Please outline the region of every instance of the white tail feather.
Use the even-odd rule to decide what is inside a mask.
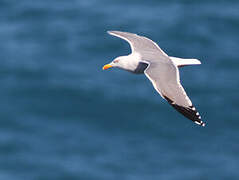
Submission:
[[[199,65],[202,63],[197,59],[186,59],[174,57],[170,57],[170,58],[174,63],[176,65],[179,67],[191,65]]]

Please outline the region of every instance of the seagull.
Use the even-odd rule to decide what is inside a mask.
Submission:
[[[145,74],[152,84],[155,89],[161,96],[164,99],[174,108],[180,113],[195,123],[201,126],[205,126],[205,123],[201,119],[201,117],[199,113],[193,105],[180,82],[179,67],[191,65],[198,65],[202,63],[196,59],[186,59],[175,57],[171,57],[166,54],[155,42],[150,39],[146,37],[131,33],[127,32],[115,31],[106,31],[111,35],[115,36],[122,39],[126,41],[130,44],[131,50],[131,54],[124,56],[120,56],[116,58],[110,63],[103,66],[103,70],[115,67],[137,74]]]

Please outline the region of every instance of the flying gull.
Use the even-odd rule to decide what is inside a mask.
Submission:
[[[178,67],[190,65],[197,65],[202,63],[196,59],[184,59],[175,57],[171,57],[166,54],[156,43],[149,39],[145,37],[135,34],[126,32],[114,31],[108,31],[109,34],[123,39],[127,41],[130,45],[132,53],[126,56],[120,56],[116,58],[110,63],[104,66],[103,69],[104,70],[114,67],[120,68],[137,74],[145,74],[147,78],[151,81],[156,91],[160,94],[163,99],[167,100],[170,105],[183,115],[197,124],[203,126],[206,124],[201,120],[201,117],[199,113],[193,105],[186,93],[180,82],[180,79]]]

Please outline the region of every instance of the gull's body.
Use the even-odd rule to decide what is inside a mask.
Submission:
[[[186,117],[200,125],[205,126],[205,123],[201,122],[201,117],[192,104],[180,82],[180,79],[178,67],[184,66],[188,65],[201,64],[199,60],[195,59],[183,59],[174,57],[170,57],[160,49],[160,48],[156,43],[149,39],[145,37],[130,33],[117,31],[109,31],[108,33],[112,35],[123,39],[127,41],[130,45],[132,52],[129,56],[122,56],[118,57],[108,65],[105,65],[103,69],[107,69],[111,67],[117,67],[137,74],[144,73],[147,77],[152,83],[157,92],[173,106],[177,111],[181,113]]]

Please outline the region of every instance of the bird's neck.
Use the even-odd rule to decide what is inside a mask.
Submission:
[[[136,54],[131,54],[127,56],[123,56],[120,58],[124,59],[122,61],[122,66],[120,68],[128,71],[133,72],[137,69],[138,66],[140,61],[140,57]]]

